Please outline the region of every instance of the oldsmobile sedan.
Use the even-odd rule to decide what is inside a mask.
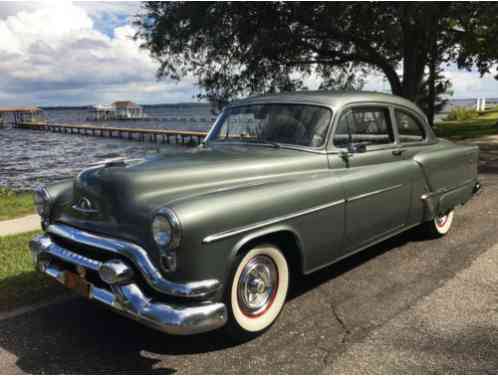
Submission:
[[[45,233],[33,239],[30,245],[35,264],[39,270],[89,298],[102,303],[122,314],[169,334],[192,334],[223,328],[234,336],[254,336],[268,329],[282,312],[291,280],[298,274],[308,274],[416,226],[430,236],[444,236],[450,231],[457,207],[467,202],[480,187],[477,177],[478,147],[458,145],[435,136],[423,112],[411,102],[395,96],[372,93],[336,94],[325,92],[302,92],[249,98],[232,104],[224,109],[201,146],[175,153],[165,152],[139,160],[113,160],[84,169],[74,180],[36,189],[35,200]]]

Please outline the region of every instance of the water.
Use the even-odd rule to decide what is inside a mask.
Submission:
[[[0,129],[0,186],[7,187],[18,191],[32,189],[40,184],[47,184],[63,180],[71,177],[90,164],[114,157],[140,158],[150,153],[156,153],[160,150],[182,148],[187,147],[182,145],[170,145],[106,138],[95,137],[16,129]],[[149,108],[145,106],[145,111],[150,117],[169,118],[174,116],[178,119],[188,119],[173,121],[114,121],[93,123],[86,120],[89,114],[86,110],[78,109],[45,109],[49,122],[55,123],[78,124],[84,123],[102,126],[115,126],[124,127],[199,130],[208,130],[211,124],[208,119],[213,117],[208,106],[199,106],[191,107],[153,106]],[[207,121],[198,120],[203,118]]]

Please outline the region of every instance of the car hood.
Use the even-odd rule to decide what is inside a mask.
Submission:
[[[176,202],[224,190],[237,189],[252,184],[264,184],[304,172],[327,168],[326,158],[321,154],[303,151],[263,146],[229,145],[192,149],[174,153],[170,152],[162,153],[139,160],[131,161],[125,164],[110,164],[91,167],[81,172],[74,180],[72,200],[55,212],[55,220],[94,232],[122,237],[138,242],[148,236],[150,221],[155,211],[164,206],[173,206]]]

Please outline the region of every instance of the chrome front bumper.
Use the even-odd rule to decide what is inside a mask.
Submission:
[[[64,285],[68,285],[68,276],[73,273],[63,267],[64,263],[71,264],[82,271],[89,270],[97,272],[99,276],[107,274],[102,273],[102,268],[116,272],[101,283],[109,288],[103,288],[86,281],[88,288],[88,298],[98,301],[135,320],[166,333],[184,335],[206,332],[216,329],[224,325],[227,319],[226,307],[223,303],[199,302],[194,305],[190,304],[166,304],[146,296],[138,284],[133,281],[133,272],[122,260],[115,260],[108,262],[103,262],[91,259],[60,246],[52,241],[49,235],[41,235],[34,238],[30,243],[30,247],[34,263],[37,269],[52,277]],[[190,286],[177,284],[161,279],[161,284],[176,287],[173,291],[190,291]],[[193,284],[198,288],[205,286],[202,281]],[[208,286],[212,286],[213,281],[208,281]],[[144,271],[139,269],[142,275]],[[203,288],[203,292],[209,291]]]

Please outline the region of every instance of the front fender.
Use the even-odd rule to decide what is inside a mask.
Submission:
[[[288,179],[226,191],[212,192],[208,194],[175,202],[171,207],[177,214],[182,224],[183,238],[178,253],[178,279],[199,280],[209,278],[214,278],[224,281],[237,252],[249,242],[257,238],[283,231],[290,233],[297,239],[302,268],[305,273],[328,262],[340,253],[344,234],[344,225],[345,205],[341,173],[334,170],[321,170],[292,180]]]
[[[276,234],[287,233],[292,235],[294,239],[296,244],[296,248],[299,254],[297,256],[300,261],[300,266],[304,265],[304,256],[303,252],[304,248],[303,241],[298,231],[293,226],[286,224],[279,224],[253,231],[242,236],[238,240],[233,247],[228,260],[229,264],[232,265],[239,252],[248,244],[253,241],[261,238]]]

